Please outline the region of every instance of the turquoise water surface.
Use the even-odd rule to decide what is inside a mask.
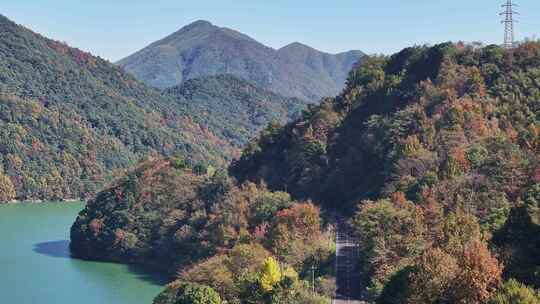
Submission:
[[[158,277],[131,266],[110,263],[90,262],[69,258],[69,230],[78,212],[84,207],[84,203],[42,203],[33,204],[0,205],[0,304],[149,304],[163,287],[164,281]]]

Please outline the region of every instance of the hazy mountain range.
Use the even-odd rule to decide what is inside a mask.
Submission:
[[[277,50],[266,46],[246,35],[230,29],[216,26],[206,21],[197,21],[117,62],[140,80],[151,86],[163,89],[177,85],[189,79],[212,75],[229,74],[245,79],[262,88],[267,89],[282,95],[316,101],[322,97],[336,95],[344,87],[347,75],[353,66],[364,54],[360,51],[353,51],[337,54],[328,54],[296,42]]]

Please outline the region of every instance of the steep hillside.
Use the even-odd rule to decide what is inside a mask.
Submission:
[[[204,160],[223,165],[238,147],[233,148],[225,138],[214,135],[191,116],[192,110],[187,102],[180,103],[141,83],[115,65],[84,52],[38,35],[0,16],[0,127],[0,201],[15,199],[45,199],[86,197],[112,178],[114,172],[123,170],[133,165],[142,157],[149,154],[170,154],[181,152],[194,161]]]
[[[264,90],[231,75],[219,75],[188,80],[181,85],[166,90],[165,94],[175,97],[179,103],[187,102],[206,127],[213,133],[228,139],[235,147],[244,147],[249,140],[257,136],[261,130],[271,123],[282,125],[300,116],[302,110],[306,108],[307,102],[296,98],[287,98]]]
[[[284,96],[295,97],[307,100],[317,101],[322,97],[335,95],[344,87],[346,75],[355,62],[363,55],[359,50],[335,55],[323,53],[296,43],[284,48],[277,50],[264,46],[248,36],[226,28],[217,27],[206,21],[198,21],[187,26],[167,37],[152,44],[132,55],[118,62],[125,69],[147,84],[159,88],[171,87],[193,78],[223,74],[231,74],[249,81],[262,88],[270,90]]]
[[[352,71],[343,94],[305,113],[302,118],[282,128],[268,127],[259,140],[253,142],[240,159],[232,164],[230,171],[239,181],[265,182],[272,190],[288,190],[295,199],[313,199],[328,208],[341,210],[348,217],[362,248],[358,271],[363,275],[361,286],[367,299],[380,303],[519,303],[525,297],[538,304],[534,288],[540,287],[539,270],[540,185],[540,42],[526,42],[509,51],[496,46],[478,47],[450,43],[429,47],[408,48],[392,56],[367,58],[360,67]]]
[[[431,48],[410,48],[390,57],[371,58],[350,74],[347,87],[342,95],[324,102],[297,121],[282,128],[265,130],[266,135],[253,143],[233,165],[230,171],[241,180],[265,181],[273,189],[288,189],[295,197],[310,198],[336,206],[356,204],[361,199],[372,198],[401,189],[414,198],[419,196],[428,179],[436,179],[429,184],[455,177],[482,176],[499,188],[508,180],[496,180],[492,173],[502,169],[483,166],[494,166],[498,161],[485,159],[473,166],[472,160],[463,160],[465,168],[452,168],[456,157],[474,157],[468,154],[480,149],[492,157],[499,157],[513,155],[528,162],[508,166],[519,166],[524,182],[536,163],[535,156],[538,152],[538,95],[536,44],[526,44],[512,55],[502,49],[492,46],[481,49],[444,45]],[[509,198],[517,195],[517,185],[513,185],[506,194]]]

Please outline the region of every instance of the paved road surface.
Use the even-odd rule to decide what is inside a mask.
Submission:
[[[336,281],[337,289],[332,304],[360,304],[365,302],[361,301],[360,279],[358,271],[355,269],[356,261],[358,261],[359,253],[359,248],[355,239],[351,237],[350,229],[344,220],[340,218],[337,221],[336,246],[336,265],[337,276]]]

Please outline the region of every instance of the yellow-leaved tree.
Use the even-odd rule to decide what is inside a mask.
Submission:
[[[273,257],[268,257],[264,263],[264,267],[262,271],[259,279],[259,283],[262,289],[267,292],[272,291],[275,285],[281,281],[281,272],[279,264]]]

